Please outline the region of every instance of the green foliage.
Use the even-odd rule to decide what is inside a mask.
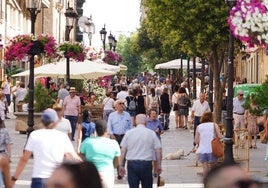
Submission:
[[[264,83],[263,82],[260,88],[259,86],[256,90],[256,92],[252,94],[247,96],[246,98],[246,102],[245,103],[244,108],[249,110],[250,113],[254,114],[259,115],[263,114],[264,110],[268,107],[268,76],[266,76],[266,79]],[[256,107],[252,108],[250,105],[251,101]]]
[[[7,66],[7,68],[5,65],[5,71],[7,75],[7,76],[11,76],[11,75],[19,73],[23,71],[24,70],[20,67],[14,66],[9,65],[11,66]]]
[[[57,97],[57,92],[52,92],[51,90],[47,90],[43,85],[39,83],[39,84],[36,85],[34,89],[34,106],[35,112],[41,112],[48,108],[51,108],[55,102],[55,100]],[[28,103],[29,99],[29,93],[26,94],[24,101]]]

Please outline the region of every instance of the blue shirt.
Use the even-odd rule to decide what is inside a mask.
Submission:
[[[161,122],[158,118],[154,120],[152,120],[149,118],[147,118],[146,127],[154,131],[157,129],[160,129],[158,130],[163,131],[163,126],[162,128]],[[157,134],[157,135],[160,140],[160,134]]]
[[[114,112],[112,112],[109,116],[107,126],[108,124],[108,130],[110,135],[114,134],[121,135],[125,134],[127,130],[129,130],[133,128],[133,126],[131,120],[130,114],[127,112],[123,111],[122,114],[121,114],[116,111]]]

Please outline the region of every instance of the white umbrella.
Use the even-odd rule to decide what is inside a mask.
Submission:
[[[117,74],[115,73],[120,70],[118,66],[114,66],[102,63],[98,63],[90,61],[80,62],[70,61],[70,78],[73,79],[90,79],[105,76]],[[46,77],[48,76],[53,77],[64,78],[66,75],[66,61],[61,61],[57,63],[56,64],[52,63],[41,66],[34,69],[34,73],[35,77]],[[12,77],[24,76],[28,76],[29,74],[29,70],[22,72],[11,76],[14,76]]]
[[[176,59],[165,63],[157,64],[155,67],[155,69],[180,69],[181,67],[181,59]],[[189,60],[183,59],[182,65],[183,69],[187,69],[187,61]],[[196,61],[196,69],[198,69],[202,67],[202,64],[201,63],[197,63]],[[190,63],[190,69],[194,68],[193,67],[193,63],[192,61],[188,62]]]

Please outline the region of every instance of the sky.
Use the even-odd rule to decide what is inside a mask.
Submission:
[[[83,16],[91,17],[89,16],[92,15],[92,19],[95,25],[95,33],[92,37],[92,46],[97,47],[102,46],[102,42],[100,38],[100,34],[99,31],[105,26],[107,32],[106,39],[106,43],[108,43],[108,36],[111,30],[112,35],[116,35],[115,36],[117,40],[120,33],[128,36],[131,32],[136,31],[139,26],[140,14],[141,16],[140,7],[140,0],[86,0],[83,6]]]

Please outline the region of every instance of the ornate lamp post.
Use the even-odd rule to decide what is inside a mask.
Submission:
[[[105,28],[105,24],[104,26],[100,32],[101,39],[103,43],[103,48],[105,52],[105,44],[106,36],[107,32]]]
[[[40,54],[42,49],[39,49],[40,45],[38,43],[37,45],[34,43],[30,50],[29,55],[31,55],[30,59],[29,72],[30,70],[29,79],[29,95],[28,114],[28,120],[27,125],[28,123],[28,127],[27,131],[28,135],[33,131],[34,121],[34,56]],[[41,0],[35,1],[37,0],[26,0],[26,7],[29,12],[30,12],[31,20],[31,32],[34,36],[35,32],[35,24],[38,13],[41,11]],[[35,52],[34,49],[35,47],[37,47]]]
[[[78,14],[74,11],[72,7],[69,7],[69,1],[68,4],[65,14],[66,18],[66,27],[65,36],[65,40],[68,41],[70,40],[70,33],[72,29],[74,26],[76,19],[78,16]],[[69,57],[66,57],[66,80],[67,84],[66,82],[67,87],[69,86],[70,82],[70,61]]]
[[[115,38],[115,35],[114,38],[112,45],[114,53],[116,51],[117,41]]]
[[[110,35],[108,37],[109,44],[110,48],[110,50],[112,50],[114,41],[115,39],[113,35],[112,35],[110,31]]]
[[[234,93],[233,88],[234,68],[233,66],[234,54],[234,38],[230,29],[229,39],[229,43],[228,62],[228,89],[227,108],[227,112],[226,123],[227,121],[226,129],[226,133],[225,138],[226,136],[225,143],[224,162],[227,163],[233,163],[235,162],[233,156],[233,144],[232,140],[233,134],[233,123],[232,125],[233,117],[233,97]],[[231,8],[236,5],[237,0],[225,0],[225,1],[230,8]]]
[[[111,50],[115,51],[116,50],[117,40],[116,41],[115,36],[111,34],[111,31],[110,34],[108,37],[108,38],[110,49]]]

